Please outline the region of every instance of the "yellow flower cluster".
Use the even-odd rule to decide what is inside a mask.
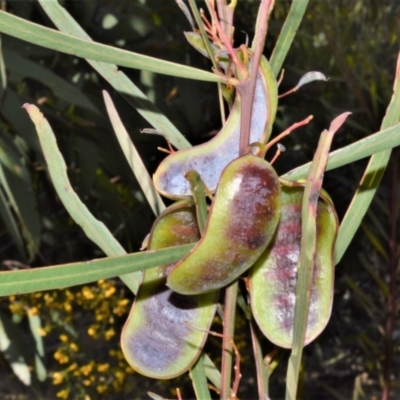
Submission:
[[[86,285],[82,287],[69,289],[35,293],[27,295],[13,296],[8,297],[8,307],[11,313],[20,319],[28,315],[39,315],[42,326],[39,332],[41,336],[47,336],[52,342],[56,341],[57,345],[52,352],[53,363],[49,362],[46,366],[54,388],[54,396],[60,399],[78,398],[85,400],[94,399],[101,395],[110,395],[121,392],[125,388],[127,376],[133,374],[133,369],[127,365],[119,346],[119,332],[123,322],[130,310],[131,300],[127,299],[127,289],[117,280],[101,280],[96,284]],[[48,351],[46,339],[44,339],[44,349]],[[98,348],[102,348],[102,352],[97,352]]]

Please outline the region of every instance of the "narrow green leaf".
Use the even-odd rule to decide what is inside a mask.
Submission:
[[[12,213],[9,202],[5,195],[3,191],[0,187],[0,215],[12,239],[20,254],[24,257],[26,257],[26,254],[23,240],[20,232],[18,228],[18,224],[13,213]],[[0,163],[0,185],[2,187],[2,182],[4,175],[1,170],[2,168]]]
[[[177,149],[181,149],[191,147],[189,143],[177,129],[158,109],[136,85],[114,64],[91,60],[87,60],[90,65],[102,76],[107,80],[114,89],[121,93],[154,128],[164,134],[168,139]],[[54,24],[63,32],[76,37],[90,41],[92,40],[80,26],[64,8],[59,4],[57,0],[38,0],[42,7]]]
[[[388,128],[380,131],[356,142],[330,153],[326,170],[327,171],[340,167],[382,151],[393,148],[400,145],[400,123]],[[281,177],[285,179],[298,180],[306,177],[308,171],[311,163],[308,163],[294,169],[283,175]]]
[[[117,60],[120,66],[150,71],[167,75],[184,78],[213,82],[226,82],[225,78],[209,72],[163,60],[158,59],[94,42],[77,38],[42,26],[28,21],[0,10],[0,31],[14,37],[58,51],[76,56],[104,62],[113,63]]]
[[[3,53],[3,49],[2,38],[0,34],[0,99],[4,98],[3,97],[4,92],[7,86],[7,78]]]
[[[38,313],[33,313],[29,309],[27,313],[30,330],[34,339],[36,351],[35,352],[35,371],[39,381],[44,381],[47,376],[47,371],[43,361],[45,355],[44,350],[44,345],[42,336],[40,332],[42,326],[41,323],[41,319]]]
[[[200,30],[201,37],[207,53],[213,64],[213,66],[216,70],[220,70],[219,66],[215,58],[215,54],[214,50],[205,30],[203,21],[196,3],[195,0],[188,0],[193,14],[195,18],[197,25]]]
[[[14,73],[18,73],[22,79],[29,77],[38,81],[49,87],[56,96],[68,102],[90,110],[95,113],[100,114],[99,110],[97,108],[93,103],[80,89],[70,82],[54,73],[49,69],[33,61],[26,57],[20,55],[9,49],[5,48],[4,51],[4,58],[6,66],[9,69]]]
[[[391,148],[381,152],[373,154],[366,168],[357,190],[347,210],[340,227],[335,248],[335,263],[339,262],[359,227],[372,201],[389,161],[391,153]],[[400,54],[399,52],[397,63],[395,79],[393,87],[393,95],[381,125],[381,129],[385,129],[398,123],[400,119]]]
[[[50,176],[60,199],[75,222],[81,226],[87,237],[95,243],[109,256],[113,256],[125,254],[125,251],[103,223],[96,219],[82,202],[74,191],[70,183],[67,175],[65,162],[58,148],[54,134],[48,122],[37,107],[26,103],[24,107],[35,125],[46,161]],[[121,277],[125,284],[136,294],[141,278],[141,273],[137,272],[125,277]]]
[[[195,170],[191,170],[186,173],[185,177],[189,181],[194,201],[196,205],[197,220],[199,227],[200,233],[203,234],[206,224],[207,217],[208,215],[206,199],[205,190],[205,186],[199,174]]]
[[[211,400],[210,390],[208,389],[207,380],[203,363],[204,356],[201,355],[189,373],[192,380],[193,385],[196,396],[197,399],[206,400]]]
[[[220,389],[221,385],[221,376],[220,372],[216,367],[212,360],[211,360],[207,354],[203,353],[203,357],[204,357],[203,361],[203,365],[205,369],[206,373],[207,376],[211,383],[218,389]]]
[[[302,208],[302,218],[301,241],[300,259],[297,274],[296,297],[294,316],[293,339],[293,347],[288,363],[285,400],[295,400],[297,395],[298,382],[303,349],[308,319],[308,312],[312,281],[316,244],[316,226],[317,208],[319,196],[322,185],[324,173],[328,159],[328,153],[335,133],[340,127],[350,113],[343,113],[336,118],[331,124],[330,128],[322,133],[312,162],[307,177],[304,193]]]
[[[8,362],[15,375],[18,377],[21,382],[28,386],[31,385],[31,373],[20,347],[22,344],[20,335],[14,335],[16,328],[9,318],[0,312],[0,352],[2,352],[4,357]]]
[[[64,288],[84,284],[95,281],[133,273],[138,273],[142,270],[178,261],[182,258],[193,248],[194,244],[174,247],[158,250],[153,250],[129,254],[116,257],[111,257],[69,264],[37,268],[26,270],[21,270],[0,272],[0,296],[8,296],[17,294],[30,293],[39,291]]]
[[[4,193],[3,200],[6,199],[6,204],[3,204],[1,210],[3,217],[7,219],[7,228],[12,229],[10,232],[19,248],[21,244],[20,241],[15,232],[16,224],[23,240],[22,256],[29,260],[33,259],[37,252],[40,240],[40,233],[41,227],[39,215],[37,211],[37,205],[30,179],[26,166],[21,163],[13,164],[14,170],[4,169],[0,163],[0,185]],[[3,149],[7,152],[6,156],[14,152],[12,146],[8,146]],[[7,143],[1,139],[0,145],[6,146]],[[14,224],[7,218],[15,219]],[[4,207],[10,207],[9,211],[5,211]]]
[[[127,161],[155,215],[157,216],[166,208],[159,194],[155,189],[151,178],[147,171],[141,158],[122,122],[109,94],[105,91],[103,91],[103,95],[107,110],[109,116],[119,143]]]
[[[280,34],[270,59],[271,68],[277,77],[281,68],[292,43],[295,35],[302,20],[307,6],[308,4],[308,0],[293,0],[290,10],[283,26]]]

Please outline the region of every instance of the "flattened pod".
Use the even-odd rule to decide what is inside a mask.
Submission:
[[[233,160],[239,156],[240,120],[241,101],[240,96],[236,95],[235,102],[226,123],[218,134],[209,141],[197,146],[172,153],[161,162],[153,177],[154,186],[160,194],[173,199],[188,198],[191,194],[190,186],[184,175],[190,170],[196,170],[209,190],[214,192],[218,184],[223,169]],[[269,136],[276,113],[277,103],[277,87],[274,75],[267,61],[262,57],[256,83],[251,121],[250,142],[266,142]]]
[[[194,296],[183,296],[173,292],[165,286],[166,276],[174,264],[146,270],[138,293],[121,335],[121,344],[124,355],[130,365],[137,371],[143,375],[158,379],[167,379],[175,377],[183,373],[191,367],[197,359],[203,346],[207,336],[205,332],[194,329],[193,326],[207,331],[215,313],[216,293]],[[150,249],[156,249],[196,242],[200,237],[197,225],[194,205],[176,204],[166,209],[154,223],[150,236]]]
[[[204,232],[202,238],[184,259],[177,263],[167,278],[167,285],[174,291],[184,294],[195,294],[212,291],[225,286],[238,277],[253,264],[265,249],[273,235],[279,219],[280,201],[280,187],[277,175],[274,170],[267,161],[252,155],[246,155],[231,162],[222,173],[215,197],[213,201]]]
[[[304,187],[289,187],[283,186],[281,194],[281,218],[273,241],[265,252],[250,270],[249,279],[249,286],[252,310],[256,321],[261,330],[268,339],[280,347],[291,348],[293,339],[294,306],[296,293],[297,265],[300,254],[301,228],[301,212]],[[330,317],[333,297],[333,283],[334,277],[333,250],[338,228],[338,220],[332,204],[320,198],[317,213],[317,239],[315,260],[305,344],[309,343],[317,337],[325,327]]]

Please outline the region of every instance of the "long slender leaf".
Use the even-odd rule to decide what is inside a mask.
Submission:
[[[25,165],[21,162],[14,163],[10,158],[9,162],[13,164],[14,170],[4,169],[0,163],[0,187],[4,192],[6,203],[2,205],[1,212],[3,216],[7,221],[7,227],[12,229],[10,232],[24,258],[27,254],[27,260],[32,260],[37,252],[40,240],[40,232],[41,228],[39,215],[37,211],[37,205],[35,196],[34,196],[28,171]],[[14,146],[9,146],[12,144],[0,139],[0,145],[6,153],[4,156],[7,157],[14,153],[14,160],[18,154],[14,150]],[[16,224],[23,240],[23,244],[22,252],[20,247],[21,243],[16,234]],[[15,223],[10,223],[9,218],[15,219]],[[11,209],[7,211],[3,207],[8,207]]]
[[[26,270],[21,270],[0,272],[0,296],[6,296],[69,287],[96,281],[101,279],[105,279],[141,271],[150,268],[175,262],[182,258],[193,248],[194,244],[173,247],[155,251],[155,250],[134,253],[116,257],[111,257],[69,264],[37,268]]]
[[[163,133],[174,146],[179,149],[187,148],[191,146],[190,144],[177,129],[146,96],[116,65],[87,59],[88,63],[102,76],[107,80],[114,89],[121,93],[154,128]],[[90,41],[92,40],[80,26],[64,8],[59,4],[57,0],[38,0],[44,10],[59,30],[73,36]]]
[[[26,256],[24,244],[21,233],[18,228],[18,224],[16,220],[15,216],[12,212],[10,207],[9,202],[3,191],[1,187],[2,185],[2,177],[5,175],[1,173],[2,167],[0,163],[0,215],[12,239],[14,244],[17,248],[19,252],[22,256]]]
[[[80,39],[28,21],[0,10],[0,31],[12,36],[31,43],[38,44],[44,47],[85,58],[111,63],[113,63],[118,59],[118,65],[183,78],[193,79],[212,82],[225,82],[226,78],[202,70],[142,55],[138,53],[131,52],[91,41]]]
[[[44,381],[47,376],[47,371],[43,361],[45,355],[44,350],[44,345],[43,338],[40,332],[42,326],[41,321],[39,314],[32,312],[32,310],[28,310],[27,314],[30,330],[35,342],[35,347],[36,349],[34,359],[35,357],[35,371],[39,381]]]
[[[304,15],[306,8],[308,4],[308,0],[293,0],[290,10],[283,26],[279,37],[272,54],[270,60],[271,67],[276,77],[277,76],[283,64],[285,58],[293,41],[295,35]]]
[[[2,38],[0,35],[0,102],[2,101],[3,95],[5,90],[7,86],[7,78],[3,53],[3,47]]]
[[[25,356],[23,352],[21,336],[16,332],[16,328],[10,319],[4,314],[0,312],[0,351],[9,364],[15,374],[25,385],[29,386],[31,383],[31,375],[29,366],[27,365]]]
[[[18,73],[21,80],[27,77],[30,77],[42,83],[50,88],[56,96],[68,102],[85,108],[95,113],[100,114],[100,112],[89,98],[77,87],[65,79],[57,75],[48,68],[41,65],[33,61],[26,57],[22,56],[7,48],[4,48],[4,58],[6,66],[9,69],[14,73]]]
[[[203,361],[203,366],[206,372],[206,374],[208,378],[214,386],[218,389],[220,389],[221,385],[221,376],[220,372],[212,361],[207,354],[203,353],[204,360]]]
[[[378,187],[390,158],[391,152],[391,148],[372,155],[366,168],[357,190],[347,210],[340,227],[335,249],[335,263],[339,262],[359,227],[370,205]],[[388,128],[398,123],[400,119],[400,54],[399,52],[397,63],[395,79],[393,89],[393,95],[381,125],[381,129]]]
[[[316,247],[317,231],[316,222],[318,201],[328,157],[328,152],[332,142],[335,133],[345,121],[349,113],[344,113],[337,117],[331,124],[330,129],[322,132],[318,146],[309,170],[304,191],[302,210],[301,247],[297,276],[296,293],[296,299],[294,312],[293,343],[292,351],[288,362],[285,400],[295,400],[297,395],[298,382],[303,349],[307,326],[309,305]]]
[[[326,170],[328,171],[340,167],[382,151],[396,147],[400,145],[400,123],[388,128],[380,131],[356,142],[330,153]],[[307,163],[290,171],[282,176],[282,178],[293,180],[305,178],[310,167],[311,163]]]
[[[195,364],[190,371],[190,376],[192,380],[195,393],[197,399],[206,400],[211,400],[211,396],[207,384],[207,380],[203,363],[204,355],[201,355]]]
[[[70,183],[67,175],[65,162],[58,148],[54,134],[48,122],[37,107],[33,105],[25,104],[24,107],[35,125],[53,184],[61,200],[69,213],[76,223],[80,225],[88,238],[98,245],[108,256],[115,256],[125,254],[125,250],[113,236],[104,224],[95,218],[81,201],[73,189]],[[141,278],[141,273],[137,272],[121,278],[128,287],[136,294]]]
[[[119,143],[127,161],[154,213],[157,216],[166,208],[159,194],[155,189],[151,178],[147,171],[137,150],[131,140],[122,122],[109,94],[105,91],[103,91],[103,95],[108,113]]]

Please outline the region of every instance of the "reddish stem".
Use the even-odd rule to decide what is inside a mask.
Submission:
[[[255,88],[260,61],[264,47],[268,24],[268,20],[272,5],[274,4],[274,0],[261,0],[259,12],[260,18],[260,32],[258,36],[259,39],[255,47],[250,76],[250,78],[240,83],[237,87],[237,89],[242,100],[241,111],[241,117],[239,153],[240,155],[244,155],[247,151],[249,144],[251,121]]]

